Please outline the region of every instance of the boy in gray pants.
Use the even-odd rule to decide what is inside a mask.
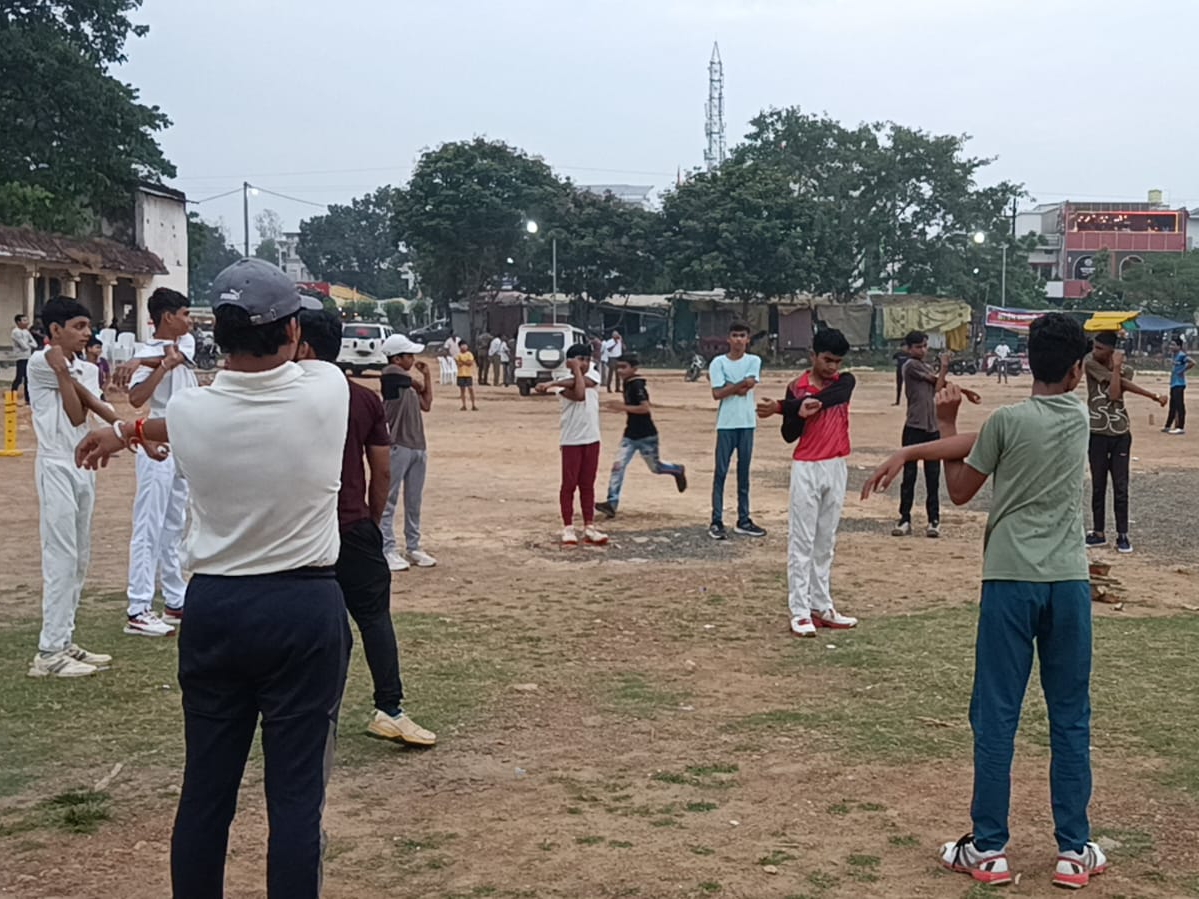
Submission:
[[[385,340],[382,349],[389,361],[382,373],[382,394],[391,442],[390,487],[387,504],[381,523],[386,558],[392,572],[410,569],[410,562],[420,567],[433,567],[437,560],[420,549],[420,519],[422,498],[427,468],[427,451],[422,415],[431,408],[433,387],[427,363],[415,357],[426,348],[402,335],[392,335]],[[407,559],[397,550],[394,521],[401,488],[404,496],[404,529]],[[420,381],[414,381],[410,374],[414,367],[422,375]]]

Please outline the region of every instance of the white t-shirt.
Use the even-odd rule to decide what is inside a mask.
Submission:
[[[499,356],[501,353],[501,349],[503,346],[503,342],[499,337],[495,337],[491,342],[488,351],[489,356]]]
[[[502,340],[498,352],[501,362],[506,363],[510,361],[510,354],[507,343]]]
[[[601,361],[606,362],[616,360],[622,357],[623,353],[623,341],[610,338],[602,343],[601,350]]]
[[[211,387],[185,389],[171,397],[166,415],[171,448],[180,473],[189,481],[191,525],[185,543],[185,567],[198,574],[240,576],[285,572],[308,566],[334,566],[340,549],[337,504],[349,409],[349,382],[336,366],[323,362],[288,363],[268,371],[253,373],[219,370]]]
[[[589,385],[585,392],[585,401],[570,400],[560,394],[560,446],[586,445],[599,442],[601,438],[600,423],[600,403],[598,390],[593,387],[601,382],[596,369],[590,368],[584,377]]]
[[[150,397],[150,418],[162,418],[166,416],[167,405],[174,394],[190,387],[195,387],[198,383],[194,373],[188,365],[179,365],[164,376]],[[171,345],[171,341],[152,338],[141,347],[135,358],[144,359],[162,358],[165,354],[165,348]],[[188,334],[179,340],[176,344],[181,352],[190,359],[194,358],[195,338]],[[129,383],[130,389],[150,378],[154,370],[143,364],[132,376]],[[190,354],[184,346],[184,341],[190,339]]]
[[[1005,360],[1010,355],[1011,349],[1004,343],[1000,343],[995,349],[995,355],[1001,360]]]
[[[13,350],[13,355],[16,360],[28,360],[32,353],[38,349],[36,339],[27,328],[14,327],[11,334]]]
[[[46,350],[40,350],[31,356],[27,370],[33,423],[38,445],[38,456],[69,461],[73,464],[75,448],[89,430],[88,420],[77,426],[72,424],[63,406],[57,376],[45,358]],[[76,357],[69,360],[68,366],[72,379],[87,385],[86,361]],[[98,393],[98,368],[96,379]]]
[[[455,358],[460,352],[460,343],[458,339],[452,335],[443,343],[443,348],[448,355]]]

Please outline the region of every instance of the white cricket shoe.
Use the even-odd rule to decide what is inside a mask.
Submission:
[[[106,669],[112,661],[112,656],[107,654],[93,653],[84,649],[77,644],[72,643],[64,652],[73,659],[84,664],[90,665],[100,670]]]
[[[436,566],[437,560],[430,555],[420,550],[415,550],[408,553],[411,563],[415,565],[419,568],[428,568]]]
[[[821,627],[833,629],[851,629],[857,626],[859,622],[857,618],[842,615],[834,609],[821,612],[814,612],[813,621],[816,627]]]
[[[1107,872],[1108,864],[1105,854],[1095,842],[1087,842],[1081,852],[1068,851],[1059,853],[1053,884],[1057,886],[1073,889],[1080,889],[1088,885],[1090,876]]]
[[[151,612],[145,612],[138,615],[129,617],[123,632],[129,635],[152,637],[166,637],[174,634],[175,628],[163,621]]]
[[[814,637],[816,634],[816,627],[811,618],[792,617],[790,621],[790,630],[795,636],[804,637]]]
[[[95,666],[78,661],[71,657],[65,650],[47,655],[38,653],[34,658],[28,673],[30,677],[52,677],[71,678],[89,676],[95,674],[99,669]]]
[[[975,880],[981,883],[996,886],[1010,883],[1012,879],[1005,851],[982,852],[975,847],[972,834],[968,834],[957,841],[943,844],[940,850],[940,861],[945,868],[955,872],[968,874]]]
[[[593,525],[587,525],[584,531],[584,542],[589,545],[600,546],[608,545],[609,537]]]
[[[409,563],[397,550],[392,550],[385,554],[389,569],[394,572],[407,570],[411,567]]]

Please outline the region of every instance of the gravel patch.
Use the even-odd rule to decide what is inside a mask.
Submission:
[[[554,560],[573,562],[593,562],[601,559],[634,563],[708,561],[732,560],[744,555],[752,546],[779,542],[780,534],[771,534],[764,538],[754,538],[739,536],[729,531],[729,539],[722,541],[712,540],[705,527],[615,532],[611,529],[606,529],[610,539],[608,547],[593,547],[581,545],[576,549],[563,549],[551,543],[536,543],[531,548]],[[785,544],[785,531],[780,538]],[[604,522],[599,522],[599,527],[604,528]]]

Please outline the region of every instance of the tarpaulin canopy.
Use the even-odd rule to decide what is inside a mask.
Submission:
[[[1130,330],[1136,330],[1136,326],[1130,324],[1138,317],[1139,313],[1135,311],[1104,311],[1093,313],[1091,318],[1084,325],[1084,330],[1090,332],[1097,332],[1116,331],[1126,328]]]
[[[1156,332],[1179,330],[1195,327],[1191,324],[1171,320],[1147,313],[1141,313],[1135,321],[1136,329],[1141,331]]]

